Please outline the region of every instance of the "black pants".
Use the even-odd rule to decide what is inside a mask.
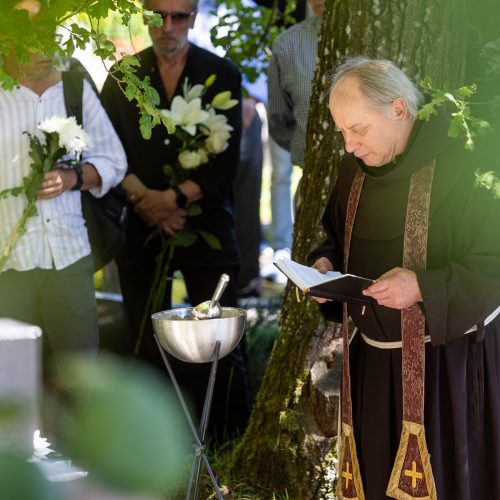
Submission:
[[[247,375],[241,344],[232,353],[219,361],[208,433],[211,438],[220,442],[228,438],[236,436],[244,430],[249,416],[249,395]],[[136,267],[119,266],[119,271],[121,288],[134,342],[138,334],[152,280],[154,269],[154,262]],[[190,303],[195,305],[210,298],[222,273],[228,273],[231,279],[220,301],[222,306],[231,307],[236,306],[235,267],[199,267],[172,265],[171,271],[179,269],[182,273],[185,281]],[[188,363],[169,357],[174,373],[184,395],[192,404],[192,415],[195,419],[200,417],[209,376],[211,363],[202,364]],[[148,318],[139,355],[141,359],[158,368],[168,380],[168,374],[153,336],[152,321]],[[171,309],[171,281],[169,281],[161,310]]]

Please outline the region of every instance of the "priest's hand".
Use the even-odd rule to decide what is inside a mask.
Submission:
[[[171,236],[175,236],[177,232],[183,228],[186,223],[187,211],[181,208],[176,208],[164,219],[158,224],[161,229],[166,233]]]
[[[315,268],[320,272],[324,274],[325,273],[329,271],[333,271],[334,270],[333,265],[329,259],[325,257],[319,257],[314,263],[311,267]],[[312,297],[313,299],[319,303],[324,303],[329,301],[331,300],[323,298],[317,297]]]
[[[374,298],[378,304],[386,307],[398,309],[405,309],[423,300],[415,272],[402,268],[395,268],[380,276],[376,282],[362,292],[365,295]]]
[[[163,190],[145,189],[140,196],[130,196],[130,199],[135,205],[134,211],[150,225],[156,225],[169,216],[171,212],[177,208],[175,201],[175,193],[172,189]]]

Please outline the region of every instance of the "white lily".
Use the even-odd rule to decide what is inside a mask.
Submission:
[[[207,112],[201,109],[201,98],[195,98],[188,102],[182,96],[175,96],[172,102],[170,110],[162,110],[162,113],[173,120],[176,125],[180,127],[188,133],[193,136],[196,134],[196,125],[197,125],[205,121],[209,116]]]
[[[186,101],[190,102],[192,100],[201,96],[204,89],[204,85],[198,84],[197,84],[188,90],[185,96]]]
[[[227,123],[227,116],[220,114],[216,114],[213,109],[209,109],[209,116],[203,124],[203,133],[208,136],[205,142],[205,147],[210,154],[218,154],[224,151],[228,147],[228,143],[233,127]]]
[[[72,152],[76,154],[80,154],[84,150],[88,149],[91,145],[91,141],[90,137],[81,126],[76,122],[76,118],[74,116],[68,117],[62,117],[54,116],[41,122],[38,127],[38,129],[47,133],[57,133],[59,137],[59,146],[68,152]]]
[[[207,119],[203,123],[203,131],[205,135],[210,135],[211,133],[220,131],[224,130],[230,132],[234,129],[232,126],[228,124],[228,120],[226,116],[222,114],[216,114],[214,109],[209,109]]]

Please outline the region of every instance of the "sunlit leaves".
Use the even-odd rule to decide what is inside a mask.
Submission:
[[[284,28],[277,26],[277,21],[282,21],[281,26],[292,23],[293,19],[290,15],[296,5],[294,1],[288,2],[284,13],[279,12],[276,1],[276,7],[271,9],[259,6],[247,6],[243,0],[230,0],[222,2],[217,13],[219,23],[211,29],[211,39],[215,47],[222,47],[227,55],[247,77],[250,82],[255,81],[259,75],[266,70],[270,55],[269,49],[276,37]]]
[[[71,57],[76,49],[85,49],[91,42],[94,46],[94,53],[104,61],[117,63],[116,47],[109,38],[109,34],[101,29],[101,21],[104,26],[105,20],[111,11],[127,27],[133,14],[143,14],[147,23],[152,26],[161,26],[161,16],[144,10],[132,0],[53,0],[49,3],[44,3],[40,13],[30,20],[26,10],[13,10],[14,2],[10,0],[0,3],[0,54],[11,54],[21,62],[27,62],[31,53],[39,52],[52,56],[59,53],[65,58]],[[145,138],[150,138],[153,128],[158,125],[165,126],[170,134],[175,130],[172,121],[158,111],[159,97],[155,89],[151,87],[149,79],[141,80],[134,74],[140,62],[133,56],[121,53],[122,59],[116,64],[114,76],[119,75],[119,84],[128,99],[136,101],[140,114],[140,131]],[[16,84],[15,80],[0,67],[0,84],[4,89],[11,90]],[[61,48],[54,34],[58,28],[64,33],[64,41]]]
[[[495,172],[489,171],[483,172],[479,170],[475,171],[476,178],[476,186],[484,188],[488,190],[492,193],[495,198],[500,198],[500,180]]]
[[[469,86],[463,86],[451,92],[445,89],[437,89],[433,87],[431,79],[428,78],[420,82],[420,86],[429,99],[418,111],[418,115],[419,119],[428,121],[431,116],[438,113],[438,109],[448,103],[452,105],[453,111],[450,115],[450,124],[448,130],[448,137],[455,138],[462,134],[465,136],[465,149],[470,150],[474,150],[474,138],[490,128],[489,123],[484,120],[472,116],[469,99],[476,93],[476,87],[474,84]]]

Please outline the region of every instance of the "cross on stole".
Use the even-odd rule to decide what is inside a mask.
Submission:
[[[417,486],[417,479],[421,479],[423,478],[423,474],[419,472],[417,472],[416,463],[415,461],[412,461],[412,468],[410,471],[409,469],[404,471],[405,476],[411,477],[412,479],[412,487],[414,490]]]
[[[348,488],[348,484],[351,479],[352,481],[353,476],[352,475],[349,471],[350,467],[349,466],[349,462],[346,462],[346,470],[342,472],[342,476],[346,479],[345,484],[346,491]]]

